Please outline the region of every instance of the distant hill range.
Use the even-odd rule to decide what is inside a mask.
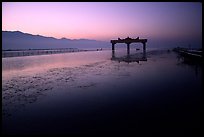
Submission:
[[[48,49],[67,48],[77,48],[81,49],[102,48],[109,48],[110,44],[109,42],[100,41],[85,39],[66,39],[68,38],[57,39],[53,37],[47,37],[39,35],[34,35],[17,31],[2,31],[2,50],[6,50],[31,49]]]

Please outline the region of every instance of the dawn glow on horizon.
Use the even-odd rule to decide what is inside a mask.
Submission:
[[[78,39],[82,38],[99,40],[108,41],[119,37],[124,38],[128,36],[131,37],[135,37],[139,36],[143,38],[168,39],[182,39],[197,38],[202,39],[202,4],[198,2],[197,3],[191,2],[116,2],[118,3],[110,2],[2,2],[2,31],[20,31],[36,35],[40,35],[58,38]]]

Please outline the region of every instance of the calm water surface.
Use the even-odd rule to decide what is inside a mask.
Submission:
[[[72,53],[56,54],[48,55],[32,56],[16,57],[6,58],[2,58],[2,74],[3,79],[6,79],[15,76],[22,75],[26,75],[26,74],[30,75],[42,72],[48,70],[52,68],[73,67],[74,67],[103,60],[108,58],[107,57],[110,53],[110,52],[103,54],[103,56],[101,52],[93,52],[89,51],[91,52],[76,52]]]
[[[104,134],[125,135],[129,134],[140,135],[181,135],[198,134],[201,130],[201,102],[202,80],[202,68],[198,65],[189,65],[182,62],[178,55],[170,51],[148,51],[146,57],[147,61],[125,62],[123,58],[127,58],[126,53],[121,50],[115,50],[115,56],[122,59],[113,60],[111,50],[91,52],[70,53],[50,55],[35,56],[8,58],[2,58],[2,81],[3,87],[2,91],[3,99],[3,109],[6,113],[3,116],[3,132],[6,134]],[[136,53],[140,54],[141,51],[131,51],[131,55]],[[139,61],[142,56],[132,56],[129,58],[138,58]]]

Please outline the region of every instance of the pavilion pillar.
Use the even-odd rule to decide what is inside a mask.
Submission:
[[[112,50],[112,59],[116,58],[115,57],[115,50]]]
[[[146,57],[146,42],[143,42],[143,57]]]
[[[112,43],[112,51],[116,50],[115,49],[115,45],[116,44]]]
[[[129,56],[130,52],[130,43],[127,43],[127,53]]]

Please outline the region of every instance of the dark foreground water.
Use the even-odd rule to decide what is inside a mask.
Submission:
[[[2,122],[2,130],[4,134],[66,134],[70,135],[74,134],[79,135],[84,134],[111,135],[195,135],[201,134],[201,119],[202,99],[201,95],[202,89],[202,69],[200,64],[186,64],[175,52],[164,50],[158,50],[148,51],[145,58],[140,51],[132,51],[128,57],[125,52],[115,50],[114,57],[111,51],[107,50],[107,51],[70,53],[50,55],[4,58],[2,60]]]

